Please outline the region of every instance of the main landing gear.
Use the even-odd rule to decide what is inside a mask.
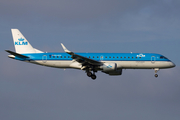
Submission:
[[[96,76],[94,72],[93,71],[93,75],[89,70],[87,73],[87,76],[92,78],[94,81],[96,78]]]
[[[89,65],[89,66],[85,67],[85,69],[84,70],[86,71],[88,77],[91,77],[94,80],[97,78],[95,74],[95,72],[97,72],[97,70],[96,70],[95,66]],[[91,71],[93,71],[91,72]],[[92,73],[92,72],[94,72]]]
[[[159,70],[159,68],[155,68],[154,71],[155,69],[155,75],[154,75],[157,79],[158,75],[157,73]]]

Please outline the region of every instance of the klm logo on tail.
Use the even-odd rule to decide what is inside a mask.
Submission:
[[[24,39],[22,38],[17,39],[20,41],[16,42],[15,41],[15,45],[28,45],[28,42],[24,42]]]

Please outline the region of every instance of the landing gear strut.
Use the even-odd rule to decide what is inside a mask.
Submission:
[[[154,71],[155,69],[155,75],[154,75],[157,79],[158,75],[157,73],[159,70],[159,68],[155,68]]]

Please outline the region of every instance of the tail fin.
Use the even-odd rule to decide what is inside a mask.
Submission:
[[[11,29],[14,43],[15,49],[17,54],[18,53],[42,53],[42,51],[36,49],[31,46],[31,45],[27,40],[18,29]]]

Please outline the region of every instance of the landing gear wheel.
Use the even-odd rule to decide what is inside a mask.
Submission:
[[[158,76],[158,74],[155,74],[156,79]]]
[[[92,74],[91,78],[94,80],[96,79],[96,75]]]
[[[90,77],[92,76],[92,73],[91,72],[87,72],[87,76]]]

